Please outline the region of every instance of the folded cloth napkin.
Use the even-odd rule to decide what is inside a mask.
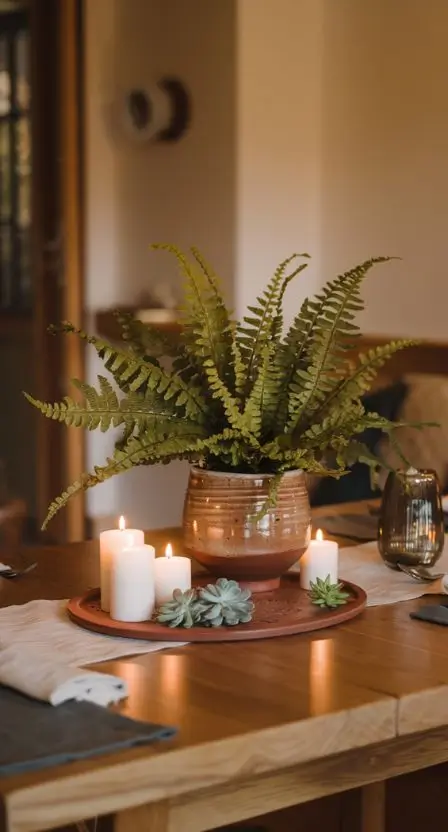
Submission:
[[[172,737],[177,731],[173,728],[152,723],[139,722],[88,702],[67,702],[56,708],[51,707],[48,703],[37,701],[9,688],[0,687],[0,777],[46,768],[142,745]]]
[[[72,667],[18,646],[10,646],[0,650],[0,683],[23,693],[32,698],[44,701],[56,706],[70,700],[85,701],[104,706],[115,703],[127,697],[128,693],[126,682],[116,676]]]

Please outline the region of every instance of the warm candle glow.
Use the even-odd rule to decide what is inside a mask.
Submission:
[[[318,529],[316,533],[316,540],[319,541],[323,541],[324,539],[323,531],[320,529]]]
[[[167,558],[171,558],[173,554],[172,546],[171,543],[168,543],[165,550],[165,555]]]
[[[326,639],[318,639],[312,642],[310,646],[310,710],[313,715],[320,715],[328,712],[334,707],[335,685],[335,656],[334,641],[330,638]]]
[[[125,519],[124,516],[120,516],[118,525],[120,531],[124,531],[126,527]]]

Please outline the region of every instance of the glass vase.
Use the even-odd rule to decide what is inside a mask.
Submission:
[[[389,474],[383,493],[378,530],[378,545],[380,553],[387,566],[397,569],[400,562],[404,565],[432,567],[440,557],[444,546],[444,520],[439,482],[435,471],[411,468],[406,471],[400,471]]]

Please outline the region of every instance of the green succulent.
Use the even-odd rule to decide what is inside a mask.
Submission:
[[[401,339],[357,354],[356,341],[360,331],[353,319],[363,308],[361,290],[364,279],[375,265],[387,262],[388,257],[373,257],[327,283],[315,297],[304,301],[289,327],[284,327],[283,310],[285,293],[291,281],[307,267],[308,254],[294,254],[282,262],[240,323],[234,320],[226,305],[216,274],[196,248],[186,254],[171,244],[154,245],[175,255],[186,283],[178,336],[166,335],[125,313],[119,315],[124,343],[115,346],[67,322],[52,330],[78,336],[94,348],[106,371],[94,386],[76,378],[77,395],[52,404],[24,395],[46,417],[72,427],[90,430],[122,429],[112,457],[82,476],[50,505],[43,528],[71,497],[136,466],[167,463],[180,458],[211,470],[271,474],[271,491],[263,513],[274,505],[283,472],[296,469],[324,476],[341,477],[358,460],[376,470],[380,462],[361,439],[366,430],[376,428],[392,436],[399,425],[365,409],[363,398],[383,364],[398,351],[416,342]]]
[[[198,589],[198,596],[201,602],[207,605],[207,609],[201,614],[201,622],[207,626],[218,627],[222,625],[229,626],[234,626],[241,623],[247,623],[251,621],[254,608],[254,603],[250,600],[251,594],[249,589],[241,589],[237,581],[220,578],[215,585],[210,584]]]
[[[204,607],[198,600],[195,588],[183,592],[178,589],[174,590],[173,595],[173,600],[166,602],[159,607],[156,614],[156,618],[157,622],[173,628],[182,627],[187,629],[199,624]]]
[[[310,587],[309,596],[312,603],[322,608],[326,608],[333,609],[347,603],[351,594],[344,590],[344,586],[341,582],[335,583],[331,583],[330,574],[324,579],[317,578],[315,582],[310,582]]]

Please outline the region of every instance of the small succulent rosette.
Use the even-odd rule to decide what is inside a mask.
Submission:
[[[248,623],[252,620],[254,608],[250,590],[241,588],[237,581],[221,578],[214,584],[209,584],[203,587],[193,588],[184,592],[178,589],[174,591],[172,600],[161,605],[156,613],[156,619],[158,623],[174,628],[190,628],[196,626],[214,627],[231,626]]]
[[[334,609],[347,603],[351,594],[344,589],[344,584],[340,582],[336,583],[332,583],[329,574],[325,579],[317,578],[315,582],[310,582],[310,587],[309,596],[312,603],[323,609]]]

